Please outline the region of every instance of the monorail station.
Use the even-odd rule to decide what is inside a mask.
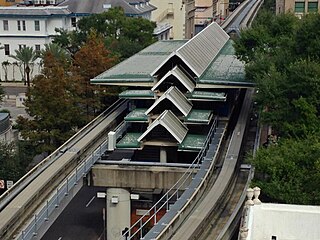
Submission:
[[[246,82],[244,74],[244,64],[235,58],[231,39],[217,24],[213,23],[208,27],[189,41],[180,40],[164,41],[157,42],[121,63],[91,80],[92,84],[124,86],[128,88],[118,96],[130,100],[128,113],[124,118],[124,123],[113,133],[109,135],[109,150],[104,159],[109,160],[119,160],[126,159],[132,161],[146,161],[168,163],[187,163],[192,161],[202,147],[212,123],[220,119],[225,120],[229,118],[238,95],[241,88],[251,87],[252,83]]]
[[[245,80],[244,63],[235,58],[233,44],[229,36],[214,22],[190,40],[174,40],[157,42],[91,80],[92,84],[127,87],[118,96],[128,102],[128,111],[123,117],[123,123],[108,133],[108,150],[102,157],[102,162],[137,163],[148,163],[160,166],[178,166],[192,163],[205,146],[209,137],[213,139],[206,153],[206,159],[212,159],[214,155],[218,144],[221,140],[234,113],[241,104],[240,98],[244,95],[245,89],[253,87],[253,84]],[[107,193],[107,218],[116,219],[120,221],[107,222],[107,229],[124,229],[131,226],[130,217],[130,201],[118,201],[116,197],[128,200],[135,181],[129,172],[117,178],[127,178],[120,187],[108,188]],[[98,164],[92,169],[95,176],[106,174]],[[116,235],[112,236],[112,231],[108,231],[108,239],[118,239]],[[172,187],[161,185],[160,191]],[[144,179],[145,185],[153,183],[151,181]],[[96,185],[110,187],[108,183]],[[150,185],[145,188],[154,189],[155,185]],[[170,180],[166,180],[157,182],[165,182]]]

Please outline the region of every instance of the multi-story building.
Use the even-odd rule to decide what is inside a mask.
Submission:
[[[319,4],[320,0],[276,0],[276,14],[278,14],[290,12],[295,14],[296,16],[300,17],[305,14],[310,13],[320,12]]]
[[[14,5],[22,1],[20,0],[0,0],[0,6],[9,6]]]
[[[14,80],[21,81],[24,77],[23,66],[9,55],[15,55],[15,50],[28,46],[33,48],[34,50],[39,51],[43,48],[44,44],[50,43],[56,34],[55,29],[60,28],[67,30],[72,30],[76,29],[76,24],[79,18],[96,13],[100,13],[107,10],[112,7],[122,7],[126,15],[132,17],[142,17],[147,19],[151,19],[151,12],[156,9],[153,5],[149,4],[149,0],[142,0],[138,1],[130,0],[89,0],[83,1],[71,0],[67,0],[55,6],[35,6],[25,5],[4,7],[0,7],[0,44],[4,48],[0,50],[0,80],[5,81],[10,81]],[[31,70],[30,74],[31,78],[40,71],[39,60],[31,65]],[[34,0],[32,4],[56,4],[58,0]],[[164,34],[170,29],[163,29],[156,34]]]
[[[0,43],[3,48],[0,52],[0,57],[1,69],[0,76],[1,80],[21,80],[23,77],[23,66],[17,62],[9,55],[15,55],[15,50],[28,46],[33,48],[34,50],[39,51],[46,44],[51,42],[52,38],[55,34],[55,28],[61,28],[70,30],[73,29],[72,24],[72,13],[65,7],[55,7],[51,6],[43,7],[28,7],[24,6],[22,7],[12,6],[10,7],[0,7]],[[39,72],[39,60],[31,68],[31,76]]]

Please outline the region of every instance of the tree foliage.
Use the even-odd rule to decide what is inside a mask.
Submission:
[[[79,100],[77,93],[77,85],[75,81],[69,73],[69,69],[65,69],[65,65],[60,63],[53,54],[49,53],[44,57],[44,66],[42,74],[35,77],[33,84],[28,93],[28,98],[25,103],[27,112],[33,118],[31,119],[20,117],[17,120],[18,126],[24,139],[28,139],[32,142],[39,152],[50,152],[55,149],[75,133],[78,126],[82,126],[85,122],[84,118],[81,113],[82,110],[78,104]]]
[[[15,55],[11,55],[9,56],[13,58],[24,65],[24,72],[26,76],[27,86],[30,87],[30,80],[29,76],[30,68],[30,64],[34,62],[38,57],[38,54],[34,51],[32,47],[27,46],[20,49],[16,50],[15,51]]]
[[[272,125],[276,132],[282,136],[303,137],[319,131],[320,95],[319,89],[320,69],[319,61],[320,53],[319,37],[320,31],[318,25],[320,22],[320,15],[316,14],[311,14],[304,17],[300,20],[291,14],[273,15],[269,12],[262,12],[251,28],[242,32],[240,37],[235,43],[236,54],[242,60],[246,62],[246,72],[247,78],[256,83],[259,91],[257,95],[257,100],[260,106],[267,109],[262,115],[262,120],[266,123]],[[314,44],[309,44],[311,40]]]
[[[320,144],[319,137],[307,137],[309,138],[299,140],[291,139],[282,140],[277,145],[273,145],[267,148],[259,149],[255,158],[250,158],[249,162],[255,166],[256,174],[253,184],[262,188],[264,194],[276,201],[283,203],[296,204],[305,204],[320,205],[320,191],[319,187],[320,181]]]
[[[105,48],[102,37],[98,36],[96,32],[91,32],[86,42],[74,56],[74,60],[73,77],[77,79],[80,91],[79,92],[80,97],[83,101],[82,102],[85,107],[88,121],[95,116],[96,112],[100,111],[106,107],[102,102],[101,99],[106,95],[110,96],[119,94],[117,93],[116,88],[108,87],[103,87],[90,84],[90,80],[101,73],[115,65],[117,58],[113,56],[111,56],[111,52]]]
[[[85,43],[92,30],[93,30],[104,38],[107,49],[112,49],[112,54],[118,56],[119,60],[122,60],[129,57],[154,42],[153,31],[156,25],[148,20],[141,18],[134,18],[125,16],[124,11],[120,8],[112,8],[107,11],[99,14],[93,14],[78,21],[78,31],[69,32],[61,29],[57,29],[58,34],[54,37],[54,42],[59,44],[63,47],[67,48],[71,53],[75,53],[81,45]]]

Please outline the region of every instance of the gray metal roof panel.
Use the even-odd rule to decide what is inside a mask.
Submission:
[[[175,66],[175,67],[162,77],[154,86],[151,90],[153,91],[157,89],[162,83],[163,82],[171,75],[175,77],[186,87],[189,92],[193,92],[194,88],[195,88],[195,84],[181,69],[177,66]]]
[[[82,1],[76,0],[65,0],[65,1],[59,4],[59,6],[68,6],[71,12],[76,13],[90,13],[88,14],[97,13],[101,13],[108,10],[108,8],[103,7],[107,4],[111,5],[111,7],[120,7],[124,9],[125,14],[130,14],[137,15],[152,11],[156,9],[153,5],[149,4],[144,4],[141,8],[139,5],[136,9],[134,5],[130,4],[130,0],[80,0]],[[147,3],[148,1],[147,0],[143,0],[142,3]]]
[[[156,126],[161,125],[180,143],[182,142],[186,135],[188,131],[188,128],[173,114],[170,110],[166,110],[154,121],[149,126],[145,132],[138,138],[138,141],[142,141]]]
[[[186,42],[178,40],[179,41],[160,41],[153,44],[136,54],[120,63],[91,80],[91,83],[95,83],[106,84],[109,82],[117,82],[130,81],[134,82],[138,79],[141,81],[148,81],[152,83],[153,79],[150,73],[173,51],[178,48]]]
[[[184,116],[187,116],[191,110],[192,109],[192,105],[191,103],[184,95],[179,89],[174,86],[172,86],[158,99],[155,102],[146,112],[146,114],[149,114],[159,103],[165,99],[167,99],[171,101],[181,112]]]
[[[65,7],[48,6],[44,7],[30,7],[22,6],[24,7],[18,6],[11,6],[9,7],[0,7],[0,16],[5,16],[9,17],[10,16],[14,17],[18,15],[25,16],[45,16],[64,15],[68,15],[72,13]]]
[[[175,55],[182,59],[185,64],[192,70],[197,77],[200,77],[205,70],[218,54],[228,40],[229,36],[217,23],[213,22],[194,37],[192,38],[182,46],[169,56],[169,58]],[[159,65],[152,73],[154,76],[160,68],[169,60],[167,59]]]

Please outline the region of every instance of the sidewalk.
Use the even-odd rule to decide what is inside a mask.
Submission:
[[[15,82],[2,82],[1,80],[0,85],[0,86],[5,87],[23,87],[27,88],[27,85],[24,85],[24,82],[19,81]]]

